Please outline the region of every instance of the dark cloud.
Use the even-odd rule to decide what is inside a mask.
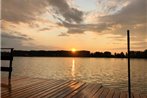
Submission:
[[[58,35],[59,36],[70,36],[66,33],[63,33],[63,32]]]
[[[2,0],[2,5],[1,3],[2,9],[1,11],[2,15],[2,19],[7,21],[16,23],[23,22],[29,22],[36,19],[36,16],[40,15],[40,14],[45,12],[46,11],[45,7],[48,6],[48,2],[47,4],[46,0]]]
[[[18,32],[12,32],[10,33],[2,32],[1,37],[1,47],[4,48],[8,48],[12,47],[19,50],[30,50],[34,49],[32,50],[45,49],[61,49],[58,47],[50,46],[38,45],[37,43],[37,45],[31,42],[33,39],[24,34],[22,34]],[[27,45],[24,44],[24,42],[27,42]]]
[[[66,21],[58,17],[55,17],[62,23],[58,23],[61,25],[67,28],[68,29],[67,33],[74,34],[82,34],[86,31],[94,31],[100,33],[104,31],[106,33],[107,33],[106,30],[108,31],[109,30],[112,34],[116,35],[121,35],[122,37],[126,36],[126,32],[128,28],[129,29],[135,34],[133,35],[139,36],[146,33],[147,32],[146,27],[146,17],[147,17],[145,13],[146,11],[145,0],[131,0],[129,4],[123,7],[118,11],[116,13],[100,17],[98,17],[99,21],[99,22],[95,24],[91,24],[73,23],[66,22]],[[133,28],[138,24],[145,24],[141,27]],[[113,6],[108,6],[108,8],[112,8],[113,10]],[[117,27],[117,25],[119,25],[122,27]],[[114,0],[118,2],[120,0]],[[126,0],[123,0],[123,2],[126,2]],[[64,2],[63,5],[65,2],[64,0]],[[140,36],[139,38],[141,38]]]
[[[101,32],[104,30],[110,29],[106,27],[110,27],[107,25],[111,25],[109,24],[104,23],[94,24],[73,24],[62,21],[62,23],[58,24],[65,27],[69,29],[68,30],[67,33],[72,34],[82,34],[86,31],[90,31]]]
[[[15,38],[11,39],[13,38],[9,39],[11,38],[2,37],[1,42],[1,47],[4,48],[14,48],[16,50],[41,50],[42,49],[43,50],[48,49],[46,50],[51,49],[61,49],[58,47],[51,46],[37,45],[33,43],[27,43],[27,45],[25,45],[23,44],[23,40],[21,39],[13,39]]]
[[[17,49],[24,49],[29,48],[27,47],[22,44],[22,40],[21,39],[13,38],[6,37],[2,37],[1,40],[1,47],[6,48],[10,48],[11,47]]]
[[[61,15],[65,20],[66,21],[72,23],[70,22],[78,23],[82,22],[83,18],[83,12],[75,8],[70,7],[66,0],[48,0],[49,4],[52,6],[53,10],[51,10],[57,14],[57,15]]]
[[[6,33],[8,32],[2,32],[1,35],[1,40],[2,44],[1,42],[1,47],[7,48],[14,47],[16,49],[28,49],[31,47],[23,45],[23,41],[29,41],[33,39],[31,38],[26,35],[22,34],[18,32],[12,32]]]
[[[11,33],[2,32],[1,35],[2,38],[17,39],[22,40],[33,40],[33,39],[24,34],[18,33],[20,32],[15,32]],[[15,33],[15,35],[13,34]]]

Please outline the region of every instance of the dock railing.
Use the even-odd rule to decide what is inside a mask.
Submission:
[[[1,48],[0,52],[1,50],[1,60],[4,60],[9,61],[9,66],[7,66],[1,65],[1,71],[9,72],[8,79],[10,83],[11,77],[12,68],[13,54],[13,48]]]

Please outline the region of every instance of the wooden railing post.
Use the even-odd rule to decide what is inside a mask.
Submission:
[[[10,82],[11,79],[12,67],[13,53],[13,48],[11,48],[10,52],[11,50],[11,55],[10,53],[11,57],[10,64],[11,72],[10,70],[8,78]]]
[[[130,32],[131,31],[127,30],[127,39],[128,53],[128,90],[129,98],[131,98],[131,81],[130,68]]]

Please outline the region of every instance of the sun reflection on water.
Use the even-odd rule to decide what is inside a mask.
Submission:
[[[75,79],[75,59],[73,59],[72,62],[71,74],[73,78],[74,81]]]

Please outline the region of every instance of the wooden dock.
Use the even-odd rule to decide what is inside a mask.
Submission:
[[[71,80],[54,80],[35,78],[21,77],[15,76],[17,77],[12,77],[11,84],[12,85],[7,85],[7,79],[2,79],[1,88],[1,98],[128,98],[128,96],[127,92],[107,88],[99,84],[84,83],[82,82]],[[147,98],[147,95],[145,95],[137,93],[132,93],[132,98]]]

